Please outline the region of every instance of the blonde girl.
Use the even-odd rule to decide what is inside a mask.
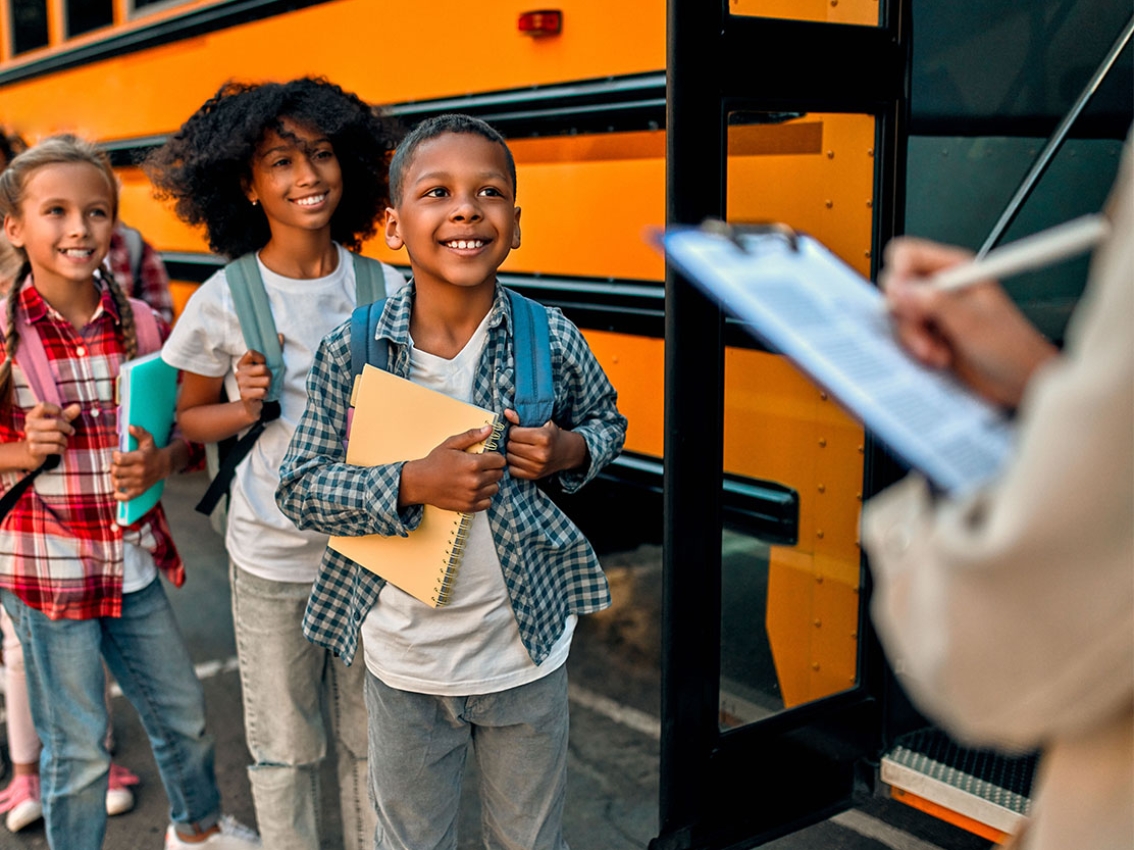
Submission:
[[[203,696],[157,573],[180,586],[185,574],[160,505],[127,530],[115,525],[116,502],[135,497],[188,462],[189,447],[179,438],[160,450],[146,431],[131,429],[140,448],[118,453],[114,385],[120,364],[138,353],[135,310],[103,266],[117,216],[117,184],[107,158],[90,145],[69,135],[47,140],[16,157],[0,177],[0,208],[5,236],[23,261],[6,300],[6,333],[0,346],[0,486],[5,492],[42,465],[44,469],[0,523],[0,599],[23,645],[33,722],[41,742],[42,794],[48,844],[55,850],[98,850],[103,842],[110,757],[105,745],[107,718],[102,657],[139,714],[151,744],[171,805],[171,822],[166,835],[166,850],[192,846],[226,850],[259,846],[257,836],[222,815],[213,767],[213,742],[205,731]],[[61,404],[36,399],[20,362],[32,342],[41,344]]]

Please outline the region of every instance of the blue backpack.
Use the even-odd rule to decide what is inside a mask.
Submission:
[[[523,427],[539,427],[552,418],[555,397],[552,375],[550,337],[547,309],[541,304],[511,290],[506,290],[510,298],[512,312],[516,395],[514,401],[516,411]],[[386,298],[369,304],[357,307],[352,313],[350,335],[352,378],[357,379],[366,364],[387,370],[389,340],[377,337],[377,326],[385,306]]]

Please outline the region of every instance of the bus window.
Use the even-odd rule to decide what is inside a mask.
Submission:
[[[49,42],[47,4],[46,0],[8,0],[11,20],[11,53],[17,55],[46,46]]]
[[[113,24],[113,12],[114,0],[67,0],[65,8],[66,12],[66,30],[68,39]]]
[[[745,343],[741,335],[726,332],[724,462],[726,489],[737,475],[757,486],[792,494],[798,514],[792,535],[786,539],[727,515],[722,540],[722,576],[720,725],[727,729],[762,719],[771,713],[849,689],[857,683],[860,556],[857,531],[864,455],[863,430],[780,356]],[[819,239],[862,274],[870,274],[874,168],[874,118],[866,115],[732,112],[728,125],[727,218],[737,224],[766,221],[784,222]]]
[[[774,18],[872,26],[878,26],[881,4],[876,0],[730,0],[729,10],[732,15]]]

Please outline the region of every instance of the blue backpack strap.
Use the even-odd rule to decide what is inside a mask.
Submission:
[[[282,353],[268,298],[259,270],[255,253],[248,253],[225,266],[225,275],[233,297],[235,309],[247,347],[263,354],[271,374],[271,383],[265,401],[278,401],[283,383],[283,364]]]
[[[352,377],[357,378],[367,363],[384,370],[387,368],[388,353],[388,341],[383,338],[379,340],[375,334],[387,300],[383,298],[373,302],[356,307],[351,316],[350,341]]]
[[[552,418],[555,400],[551,361],[550,333],[547,309],[541,304],[509,289],[507,292],[511,300],[516,392],[514,404],[522,426],[539,427]]]

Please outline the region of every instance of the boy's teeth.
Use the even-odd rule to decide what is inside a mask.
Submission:
[[[322,195],[313,196],[296,200],[295,203],[302,205],[313,205],[321,202],[325,199],[325,194],[320,194]]]
[[[93,249],[63,249],[63,253],[69,256],[84,258],[93,255]]]
[[[482,240],[455,240],[446,244],[451,248],[460,249],[478,248],[483,247],[484,243]]]

